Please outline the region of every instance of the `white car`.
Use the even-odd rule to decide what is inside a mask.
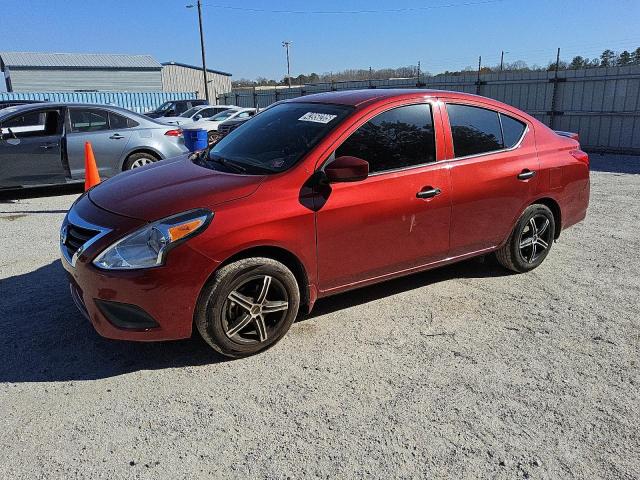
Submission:
[[[197,121],[189,125],[189,128],[201,128],[207,130],[211,135],[213,132],[217,132],[219,126],[222,122],[233,119],[237,119],[248,118],[256,114],[256,108],[246,108],[234,107],[217,114],[209,119]]]
[[[188,124],[205,119],[209,119],[220,113],[230,109],[239,108],[231,105],[199,105],[191,108],[178,116],[164,117],[157,118],[156,120],[164,124],[177,125],[183,125]]]

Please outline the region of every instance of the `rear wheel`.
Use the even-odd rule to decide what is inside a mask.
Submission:
[[[497,259],[501,265],[510,270],[520,273],[532,270],[541,264],[549,253],[554,239],[555,231],[555,223],[553,214],[547,206],[539,204],[535,204],[530,206],[523,212],[507,242],[496,254]]]
[[[219,139],[219,135],[217,131],[209,131],[208,134],[208,144],[210,145],[214,143]]]
[[[147,165],[158,161],[158,158],[149,153],[143,152],[135,153],[129,155],[124,164],[124,170],[129,170]]]
[[[254,354],[267,348],[279,341],[287,332],[297,316],[300,302],[300,292],[295,276],[285,265],[272,259],[260,257],[255,257],[237,261],[223,267],[215,274],[213,280],[204,288],[199,300],[196,313],[195,323],[202,337],[216,350],[224,355],[237,358]]]

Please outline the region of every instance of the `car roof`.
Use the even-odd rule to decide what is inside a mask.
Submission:
[[[285,102],[304,102],[339,104],[359,107],[380,101],[397,98],[426,97],[444,97],[458,99],[481,100],[485,103],[495,103],[495,105],[502,105],[502,103],[488,98],[466,93],[442,90],[426,89],[363,89],[361,90],[349,90],[319,93],[307,95],[288,100]]]
[[[121,113],[124,115],[133,116],[154,123],[153,120],[138,113],[119,106],[101,104],[79,103],[51,102],[43,102],[41,103],[27,104],[4,108],[5,109],[0,110],[0,116],[17,113],[43,109],[52,109],[64,107],[96,108],[103,109],[107,109]]]

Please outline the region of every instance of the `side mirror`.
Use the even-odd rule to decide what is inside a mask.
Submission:
[[[342,156],[337,158],[325,167],[324,171],[330,183],[347,182],[354,182],[363,180],[368,177],[369,170],[369,166],[368,162],[357,157],[349,156]]]
[[[175,110],[171,109],[170,109],[166,111],[165,111],[164,115],[167,116],[175,116]]]
[[[198,121],[202,119],[203,118],[202,115],[198,114],[194,116],[194,121]]]

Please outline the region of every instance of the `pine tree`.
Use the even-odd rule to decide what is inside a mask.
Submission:
[[[630,53],[626,50],[622,51],[624,52],[621,52],[618,58],[618,64],[619,66],[623,66],[631,64],[632,58]]]
[[[609,67],[614,65],[615,61],[615,54],[612,50],[608,49],[607,49],[605,50],[604,50],[600,57],[600,66],[605,67]]]

